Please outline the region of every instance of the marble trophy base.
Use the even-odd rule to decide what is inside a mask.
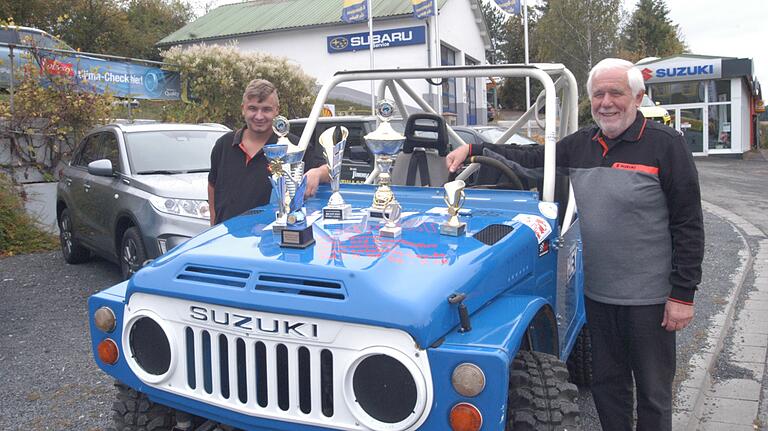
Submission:
[[[345,220],[349,219],[352,211],[351,204],[343,204],[341,205],[329,205],[323,208],[323,219],[330,220]]]
[[[284,226],[280,232],[281,238],[280,246],[282,247],[302,249],[307,247],[315,243],[312,225],[309,225],[301,228],[294,226]]]
[[[391,227],[385,226],[381,228],[380,227],[379,234],[381,237],[393,238],[397,238],[401,236],[402,230],[403,229],[399,226],[395,226]]]
[[[444,235],[453,236],[460,236],[465,234],[466,230],[466,222],[461,222],[457,225],[453,225],[446,223],[440,225],[440,234]]]

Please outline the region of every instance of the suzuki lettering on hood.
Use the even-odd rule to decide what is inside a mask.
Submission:
[[[235,310],[200,304],[193,304],[189,306],[187,318],[204,325],[224,331],[244,332],[253,337],[274,337],[300,339],[318,341],[324,341],[321,336],[321,332],[324,328],[320,324],[305,319],[261,313],[256,313],[243,310]]]

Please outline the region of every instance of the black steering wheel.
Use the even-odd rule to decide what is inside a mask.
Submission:
[[[477,163],[488,167],[497,169],[501,173],[502,177],[506,177],[509,181],[505,182],[499,181],[497,184],[476,186],[476,188],[481,188],[519,190],[526,190],[517,174],[508,166],[502,162],[493,158],[485,156],[472,156],[467,160],[471,163]]]

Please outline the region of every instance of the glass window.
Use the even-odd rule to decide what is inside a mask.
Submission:
[[[723,105],[708,105],[708,149],[731,149],[731,107],[728,103]]]
[[[456,81],[455,77],[450,79],[444,79],[442,85],[442,98],[443,112],[457,113],[456,87]],[[444,66],[451,66],[456,64],[456,55],[454,51],[445,46],[441,46],[441,64]]]
[[[477,104],[477,82],[476,78],[468,77],[466,78],[467,104],[467,125],[476,125],[478,116],[477,113],[478,109]],[[480,64],[478,62],[469,57],[465,57],[465,64],[470,65]]]
[[[709,81],[709,85],[708,92],[709,90],[708,99],[709,102],[726,102],[731,100],[731,84],[730,80],[717,80],[715,81]]]
[[[102,152],[101,158],[110,160],[114,171],[121,171],[121,168],[119,160],[119,149],[117,137],[113,133],[109,132],[104,134],[104,137],[101,144]]]
[[[210,170],[210,157],[211,151],[217,139],[226,132],[223,131],[179,130],[162,130],[158,131],[134,132],[125,134],[126,145],[133,172],[138,174],[204,172]]]
[[[704,102],[704,95],[705,81],[692,81],[690,82],[679,82],[652,84],[648,85],[653,100],[663,105],[693,103],[697,103]]]
[[[74,158],[73,165],[77,166],[86,167],[90,163],[101,158],[101,151],[98,142],[103,134],[94,134],[86,137],[82,145],[78,154]]]

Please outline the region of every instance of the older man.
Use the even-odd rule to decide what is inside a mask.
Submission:
[[[704,245],[703,222],[697,173],[689,150],[682,136],[673,129],[645,119],[637,112],[644,93],[643,75],[629,62],[618,59],[605,59],[592,68],[587,85],[595,126],[582,129],[558,142],[556,149],[557,165],[568,168],[579,209],[583,242],[587,320],[592,337],[593,371],[592,391],[603,429],[612,431],[631,430],[633,422],[633,385],[637,394],[637,430],[671,430],[671,396],[676,354],[675,332],[686,327],[694,316],[693,298],[700,279]],[[543,148],[528,150],[492,145],[459,147],[447,156],[448,169],[455,172],[468,155],[482,154],[485,147],[527,167],[543,167]]]
[[[211,225],[222,222],[254,207],[264,205],[269,202],[272,189],[269,179],[268,162],[262,150],[265,145],[276,143],[278,137],[272,131],[272,120],[279,114],[279,102],[277,90],[271,82],[261,79],[250,81],[244,92],[241,108],[245,124],[243,128],[226,134],[218,139],[211,152],[211,168],[208,179],[208,191]],[[320,182],[326,182],[330,179],[323,155],[310,143],[307,148],[304,157],[307,181],[306,196],[314,195]],[[293,135],[287,136],[293,144],[297,144],[298,138]]]

